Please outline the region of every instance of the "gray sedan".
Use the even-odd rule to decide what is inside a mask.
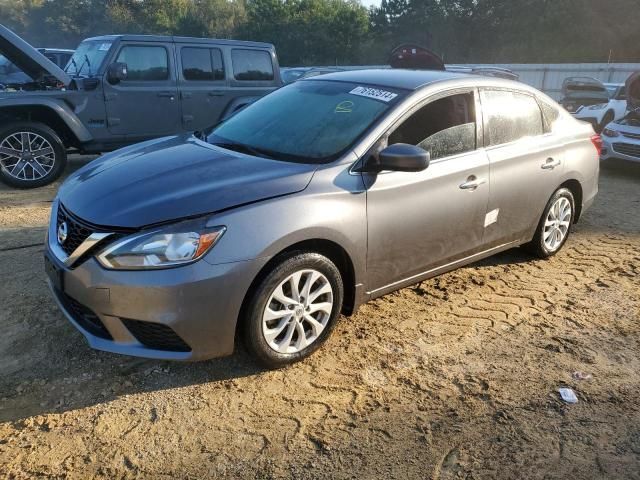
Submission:
[[[562,249],[574,225],[597,194],[599,141],[589,125],[576,121],[545,94],[513,81],[444,72],[385,70],[340,72],[297,82],[271,93],[211,130],[195,136],[170,137],[146,142],[106,155],[75,173],[63,184],[53,205],[45,255],[49,283],[60,308],[94,348],[131,355],[178,360],[198,360],[231,354],[238,334],[243,337],[250,351],[266,366],[277,367],[297,361],[314,352],[329,336],[340,314],[350,315],[361,303],[521,244],[540,258],[550,257]]]

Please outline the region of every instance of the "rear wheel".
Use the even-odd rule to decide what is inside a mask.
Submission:
[[[66,165],[66,153],[64,145],[56,132],[44,124],[31,122],[25,122],[6,125],[0,129],[0,179],[6,184],[19,188],[34,188],[49,184],[57,179],[62,173]]]
[[[249,350],[261,363],[270,368],[277,368],[302,360],[317,350],[330,334],[341,311],[343,298],[343,285],[339,270],[328,258],[316,253],[295,253],[284,257],[258,285],[245,311],[244,324],[245,341]]]
[[[524,246],[530,251],[541,258],[547,258],[556,254],[564,245],[569,237],[575,214],[575,201],[572,192],[566,188],[561,188],[554,193],[549,201],[540,220],[533,240]]]

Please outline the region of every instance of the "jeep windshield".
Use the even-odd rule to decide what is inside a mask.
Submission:
[[[78,47],[64,70],[72,76],[91,76],[95,74],[101,66],[113,43],[108,41],[91,40],[82,42]]]
[[[334,160],[354,144],[371,126],[407,93],[402,90],[343,82],[315,80],[305,80],[288,85],[260,99],[215,128],[208,137],[209,142],[220,147],[275,159],[300,163],[324,163]]]

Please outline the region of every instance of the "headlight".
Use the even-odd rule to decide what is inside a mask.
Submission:
[[[619,132],[608,128],[605,128],[602,133],[603,133],[604,136],[611,137],[617,137],[621,134]]]
[[[600,110],[604,109],[609,105],[606,103],[602,103],[604,104],[598,104],[587,107],[590,110]]]
[[[208,227],[205,219],[191,221],[183,222],[138,233],[124,238],[100,252],[96,257],[101,265],[109,269],[128,270],[155,269],[179,266],[196,261],[209,251],[219,240],[227,229],[223,226]]]

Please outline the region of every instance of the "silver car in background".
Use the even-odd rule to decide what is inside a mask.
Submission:
[[[176,360],[198,360],[231,354],[237,334],[243,337],[251,353],[269,367],[283,366],[308,356],[326,340],[341,313],[348,315],[366,301],[522,244],[539,257],[551,257],[563,247],[575,222],[594,201],[598,186],[600,139],[587,124],[578,121],[547,96],[523,84],[501,79],[453,73],[386,69],[340,72],[295,82],[264,97],[208,132],[195,136],[170,137],[138,144],[105,156],[79,170],[62,185],[53,206],[44,260],[50,285],[60,308],[95,348],[125,354]]]

